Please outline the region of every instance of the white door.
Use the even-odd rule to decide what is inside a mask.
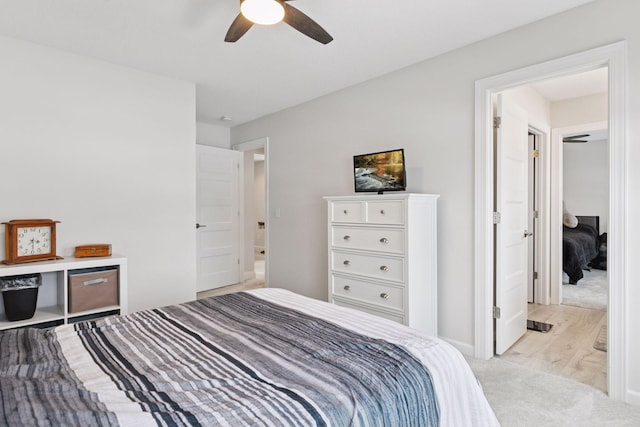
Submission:
[[[197,239],[197,292],[203,291],[240,282],[239,250],[240,246],[240,218],[239,214],[240,200],[240,169],[242,153],[225,149],[201,145],[197,145],[197,222],[196,227]]]
[[[496,132],[496,207],[501,217],[496,227],[496,276],[495,293],[496,305],[501,313],[496,319],[496,354],[502,354],[526,332],[527,310],[528,246],[527,236],[528,214],[528,123],[525,111],[498,94],[497,111],[501,123]]]

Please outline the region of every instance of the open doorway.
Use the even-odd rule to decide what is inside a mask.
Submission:
[[[496,225],[496,304],[504,314],[505,319],[496,318],[496,354],[509,361],[535,369],[567,377],[592,386],[606,392],[606,329],[608,284],[606,273],[596,269],[600,236],[599,224],[608,225],[608,199],[607,90],[607,69],[603,68],[512,88],[496,95],[496,136],[496,200],[507,199],[496,205],[496,210],[501,213],[502,223]],[[538,248],[548,248],[554,229],[546,233],[540,233],[539,220],[550,223],[559,221],[540,203],[540,199],[560,199],[564,207],[562,231],[561,246],[552,251]],[[538,162],[542,147],[543,159],[558,166],[548,172],[550,180],[541,180]],[[557,254],[556,265],[562,265],[563,278],[555,273],[547,274],[551,253]],[[548,130],[535,131],[539,129],[552,129],[563,134],[562,141],[550,141]],[[595,118],[602,121],[597,125],[605,129],[597,129],[581,124]],[[528,305],[524,303],[525,285],[520,291],[517,282],[518,278],[526,283]],[[567,206],[574,207],[577,217],[568,212]],[[561,295],[548,301],[549,292]],[[562,129],[552,128],[557,124],[566,125]],[[513,304],[513,298],[519,298],[521,303]],[[516,188],[515,183],[526,181]],[[522,148],[515,151],[514,144]]]
[[[265,276],[265,260],[266,256],[265,241],[266,224],[265,217],[265,171],[265,164],[264,147],[247,153],[253,153],[253,195],[254,199],[253,208],[253,216],[254,222],[253,226],[254,236],[254,271],[256,280],[264,282]],[[248,175],[247,179],[252,179]]]
[[[269,141],[266,137],[234,145],[232,148],[243,153],[244,159],[244,170],[243,179],[244,199],[243,208],[241,212],[243,227],[242,239],[243,255],[241,262],[243,269],[243,282],[245,286],[256,287],[268,286],[269,235],[268,200],[269,178],[268,145]]]
[[[563,258],[562,285],[556,288],[557,280],[553,281],[551,302],[593,309],[606,310],[608,291],[607,262],[607,243],[609,231],[609,164],[608,159],[609,147],[607,123],[602,122],[589,125],[562,129],[562,189],[563,211]]]
[[[507,350],[502,354],[501,358],[530,368],[563,376],[607,392],[607,334],[608,280],[606,268],[606,240],[608,228],[609,183],[607,130],[605,121],[591,126],[572,126],[569,133],[562,132],[560,169],[554,172],[562,183],[559,193],[565,207],[563,217],[561,248],[553,252],[561,255],[562,270],[559,275],[551,275],[549,285],[533,286],[529,280],[529,290],[541,289],[554,294],[550,304],[541,304],[536,295],[527,306],[528,330]],[[593,94],[551,102],[552,121],[558,122],[562,105],[580,104],[593,114],[600,102],[605,104],[601,112],[606,113],[606,95],[598,91]],[[530,238],[529,265],[535,265],[531,256],[539,242],[550,237],[539,234],[534,222],[528,230],[534,230],[535,240]],[[530,168],[529,205],[535,206],[536,195],[536,172]],[[536,158],[538,151],[532,147],[536,135],[529,133],[531,158]],[[529,216],[538,219],[539,211],[533,207]],[[535,266],[531,275],[534,282],[539,281]],[[573,119],[579,121],[583,119],[578,115]],[[541,188],[543,194],[551,189]]]
[[[492,206],[495,188],[493,175],[494,157],[491,98],[496,94],[520,86],[548,79],[606,67],[609,71],[608,83],[609,161],[609,180],[610,184],[608,262],[609,292],[607,318],[609,334],[607,365],[609,396],[614,399],[623,400],[627,398],[624,383],[626,375],[626,339],[625,306],[626,290],[624,273],[625,249],[625,191],[626,181],[624,157],[625,137],[625,112],[626,108],[624,86],[626,71],[624,65],[626,56],[624,42],[611,45],[485,79],[476,82],[476,277],[476,325],[475,356],[484,359],[493,357],[494,334],[493,326],[496,309],[493,298],[494,258],[493,228],[496,216]],[[547,208],[549,213],[550,249],[561,248],[562,212],[562,197],[558,191],[555,197],[550,197]],[[558,162],[557,157],[549,155],[549,162]],[[551,163],[549,171],[560,166]],[[554,261],[553,253],[549,262],[555,262],[561,266],[561,262]],[[557,139],[553,132],[550,142]],[[553,176],[547,175],[546,179],[552,180]],[[550,148],[558,147],[552,143]]]

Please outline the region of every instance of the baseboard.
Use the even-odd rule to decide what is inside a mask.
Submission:
[[[474,357],[474,346],[466,343],[464,343],[444,337],[438,337],[441,339],[445,341],[453,346],[465,356],[470,357]]]
[[[626,402],[632,405],[636,406],[640,406],[640,392],[632,390],[627,390],[626,395]]]
[[[243,281],[252,280],[256,278],[256,276],[255,271],[245,271],[243,274]]]

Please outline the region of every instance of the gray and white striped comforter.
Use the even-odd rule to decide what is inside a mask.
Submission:
[[[306,298],[276,288],[218,297],[75,325],[66,325],[47,331],[28,329],[0,333],[0,425],[84,426],[147,425],[381,426],[496,425],[495,418],[464,360],[445,343],[417,335],[411,329],[357,312]]]

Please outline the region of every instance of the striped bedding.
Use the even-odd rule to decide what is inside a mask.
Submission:
[[[459,353],[440,340],[423,337],[401,325],[363,313],[314,300],[279,289],[263,289],[212,298],[47,330],[23,329],[0,333],[0,425],[71,426],[172,426],[176,425],[265,426],[433,426],[498,425],[496,420],[468,366]]]

